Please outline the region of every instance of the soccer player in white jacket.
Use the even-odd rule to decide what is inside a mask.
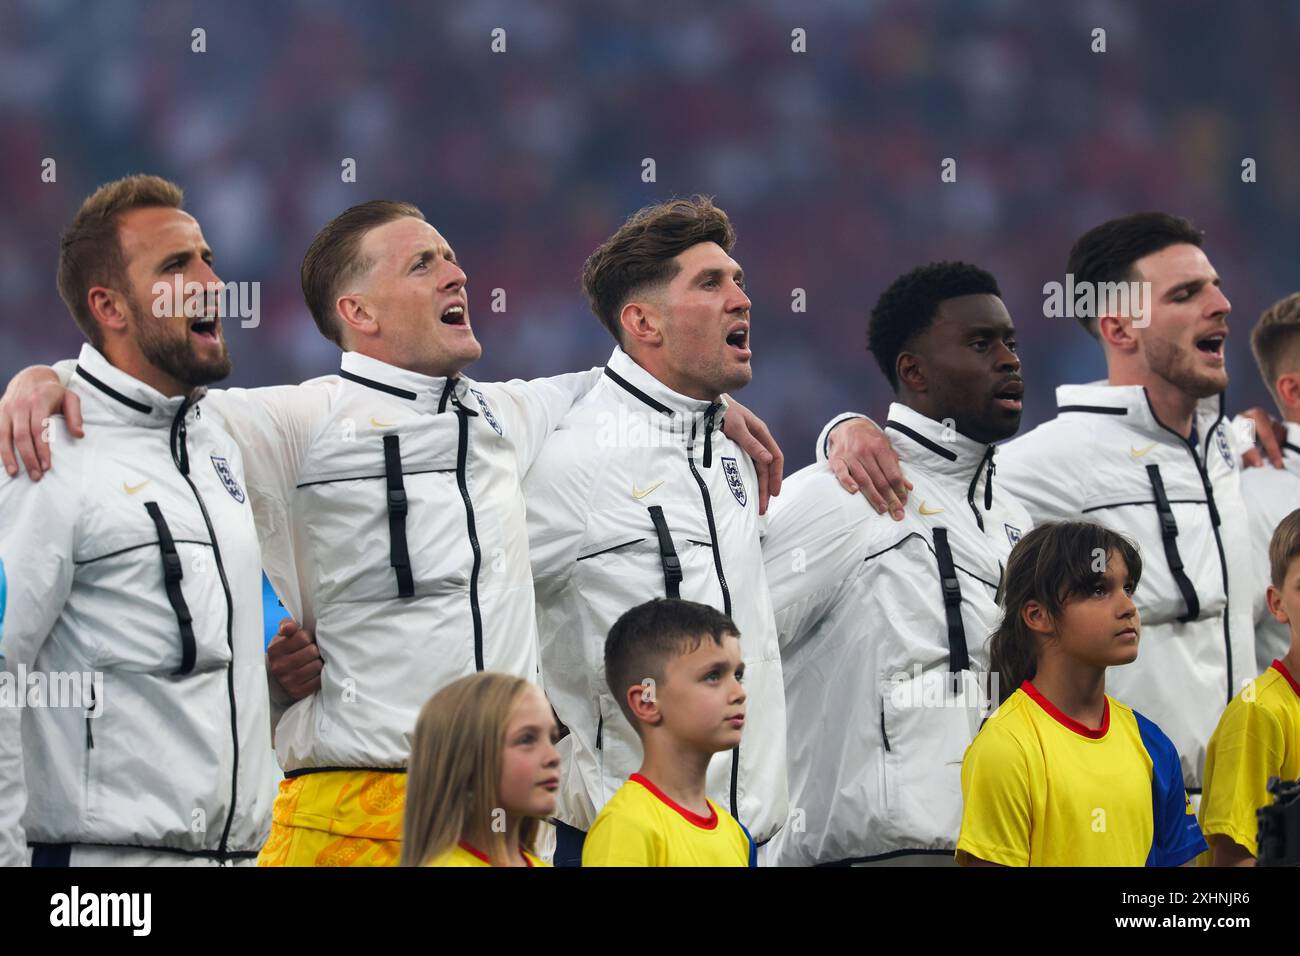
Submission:
[[[1142,588],[1136,597],[1143,624],[1143,647],[1139,662],[1114,675],[1114,692],[1161,726],[1177,746],[1188,790],[1198,800],[1205,750],[1221,710],[1255,671],[1250,540],[1240,482],[1241,440],[1224,416],[1222,402],[1227,380],[1224,357],[1230,303],[1221,291],[1219,277],[1202,249],[1202,234],[1184,219],[1150,211],[1116,219],[1088,231],[1073,246],[1067,268],[1079,296],[1074,315],[1102,346],[1108,366],[1107,382],[1057,389],[1058,417],[1007,443],[999,459],[999,475],[1038,523],[1086,517],[1126,535],[1140,546],[1145,566]],[[867,423],[851,423],[832,432],[833,454],[854,461],[870,456]],[[1134,295],[1107,303],[1105,283],[1138,283]]]
[[[1013,324],[993,275],[970,264],[944,262],[918,268],[896,279],[880,297],[869,319],[868,347],[898,396],[883,427],[914,486],[901,524],[875,511],[861,496],[845,492],[824,460],[789,477],[772,509],[764,551],[781,642],[787,699],[791,821],[776,837],[772,850],[781,865],[887,862],[894,865],[951,865],[961,819],[960,767],[963,753],[999,696],[989,692],[986,639],[998,622],[1003,569],[1014,543],[1031,528],[1029,515],[995,476],[996,443],[1019,429],[1023,392]]]
[[[639,740],[604,685],[603,649],[607,631],[625,610],[656,597],[677,597],[707,604],[731,616],[740,630],[749,708],[743,740],[736,751],[716,755],[708,771],[708,795],[740,821],[760,844],[771,838],[786,817],[785,715],[779,653],[760,547],[760,502],[753,463],[719,428],[730,412],[724,394],[750,381],[750,303],[739,264],[730,256],[735,234],[724,213],[705,198],[649,206],[632,217],[588,258],[582,281],[593,310],[617,341],[601,382],[572,408],[548,440],[525,483],[538,605],[543,683],[569,735],[564,738],[556,864],[571,864],[596,814],[642,761]]]
[[[1286,433],[1281,446],[1281,468],[1266,466],[1244,469],[1240,478],[1249,521],[1252,576],[1250,586],[1251,605],[1255,626],[1256,654],[1255,661],[1256,673],[1265,671],[1274,659],[1284,658],[1290,647],[1290,626],[1277,621],[1268,610],[1266,595],[1270,580],[1269,547],[1273,534],[1281,520],[1300,506],[1300,293],[1293,293],[1275,303],[1261,315],[1251,333],[1251,347],[1262,377],[1277,405]]]
[[[258,545],[238,446],[204,410],[205,385],[226,377],[231,366],[220,324],[209,309],[198,315],[154,307],[152,283],[178,273],[187,281],[218,282],[199,223],[181,209],[182,191],[158,177],[135,176],[105,185],[85,201],[62,239],[58,290],[89,342],[81,351],[70,388],[80,399],[86,434],[75,442],[61,418],[47,422],[60,466],[35,483],[23,476],[0,479],[0,555],[5,591],[0,647],[16,699],[0,700],[0,709],[22,715],[22,767],[16,761],[15,721],[6,712],[0,822],[11,831],[0,838],[11,863],[21,840],[12,827],[25,798],[22,826],[36,865],[188,865],[252,863],[268,832],[275,786],[263,649]]]
[[[283,712],[274,739],[286,775],[264,864],[386,865],[399,859],[405,764],[417,712],[428,696],[460,676],[488,669],[537,680],[537,638],[521,480],[545,438],[567,408],[600,377],[600,369],[529,382],[475,383],[462,370],[482,353],[470,323],[465,275],[446,240],[411,204],[381,200],[355,205],[323,227],[303,259],[303,293],[321,333],[343,349],[340,373],[293,386],[214,392],[209,397],[242,448],[266,571],[285,607],[304,627],[296,647],[281,637],[269,648],[272,667],[292,694],[272,685]]]

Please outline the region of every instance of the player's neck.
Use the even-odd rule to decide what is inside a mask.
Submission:
[[[1082,665],[1078,661],[1049,653],[1040,658],[1037,672],[1032,682],[1039,692],[1066,716],[1093,730],[1100,729],[1105,711],[1105,668]]]
[[[1281,658],[1282,665],[1295,680],[1300,681],[1300,641],[1293,639],[1289,651],[1285,657]]]
[[[520,847],[521,842],[520,837],[523,819],[507,812],[504,822],[505,828],[504,835],[506,846],[508,865],[513,866],[526,866]],[[472,825],[467,821],[461,835],[461,840],[483,853],[488,853],[492,841],[489,826],[479,822]]]
[[[122,343],[105,342],[102,352],[111,365],[140,382],[154,389],[166,397],[181,397],[189,394],[192,389],[158,368],[147,360],[139,349]]]
[[[712,755],[683,747],[672,741],[657,741],[647,740],[644,760],[638,772],[667,796],[679,805],[692,812],[707,817],[710,813],[706,795],[707,771]]]
[[[1113,368],[1109,378],[1109,384],[1117,386],[1140,385],[1144,387],[1155,415],[1159,422],[1185,438],[1190,437],[1198,399],[1177,386],[1148,372],[1137,373]]]

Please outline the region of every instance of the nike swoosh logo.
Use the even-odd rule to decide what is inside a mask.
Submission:
[[[370,424],[374,427],[382,428],[385,427],[391,427],[393,423],[383,423],[372,417],[370,420]]]
[[[1138,448],[1131,446],[1130,449],[1130,454],[1132,458],[1137,459],[1143,457],[1155,447],[1156,443],[1153,442],[1144,448],[1139,450]]]
[[[926,516],[938,514],[943,512],[944,508],[933,509],[929,509],[924,501],[919,506],[919,513]]]
[[[131,485],[123,481],[123,490],[129,495],[133,495],[137,493],[147,485],[150,480],[146,478],[146,480],[136,485]]]
[[[663,484],[662,480],[652,485],[648,488],[644,490],[638,490],[634,482],[632,488],[632,494],[633,498],[639,500],[647,496]]]

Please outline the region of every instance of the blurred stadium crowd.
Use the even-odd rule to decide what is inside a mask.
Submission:
[[[315,330],[298,290],[300,259],[318,228],[348,205],[378,196],[414,201],[453,244],[468,273],[472,316],[486,355],[469,373],[482,380],[547,374],[602,363],[613,344],[587,308],[578,283],[584,257],[636,207],[677,194],[710,193],[732,216],[754,306],[756,379],[740,397],[766,419],[787,451],[789,472],[811,461],[813,438],[827,417],[843,408],[883,411],[889,390],[864,351],[866,314],[896,274],[935,258],[965,258],[995,272],[1020,331],[1027,385],[1025,428],[1052,416],[1053,386],[1102,376],[1101,354],[1072,320],[1043,318],[1043,283],[1061,280],[1072,238],[1107,218],[1149,207],[1187,216],[1207,231],[1207,251],[1232,302],[1229,407],[1270,404],[1249,356],[1248,329],[1263,308],[1299,286],[1293,260],[1300,223],[1300,136],[1292,99],[1300,85],[1300,4],[1085,0],[1061,5],[1025,0],[913,2],[764,0],[743,4],[616,0],[349,3],[337,0],[290,3],[12,0],[0,6],[0,281],[5,300],[0,340],[4,379],[25,364],[72,355],[81,341],[54,288],[58,234],[84,196],[101,182],[136,171],[156,172],[182,183],[226,279],[262,282],[260,326],[226,325],[238,385],[281,384],[334,370],[337,353]],[[1258,183],[1241,182],[1242,158],[1257,160]],[[957,182],[939,181],[943,158],[957,159]],[[57,183],[40,182],[43,158],[57,160]],[[357,160],[357,183],[340,181],[344,157]],[[791,52],[793,28],[807,30],[807,53]],[[1106,53],[1090,52],[1095,27],[1106,29]],[[491,52],[491,30],[505,29],[506,53]],[[641,182],[642,159],[655,159],[657,182]],[[191,52],[193,28],[206,30],[206,53]],[[491,312],[492,289],[506,290],[506,312]],[[791,312],[794,288],[806,290],[807,312]]]

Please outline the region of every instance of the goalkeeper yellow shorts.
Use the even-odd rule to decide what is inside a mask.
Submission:
[[[406,773],[362,770],[340,770],[302,774],[282,781],[273,808],[271,834],[258,855],[258,866],[396,866],[400,859]]]

